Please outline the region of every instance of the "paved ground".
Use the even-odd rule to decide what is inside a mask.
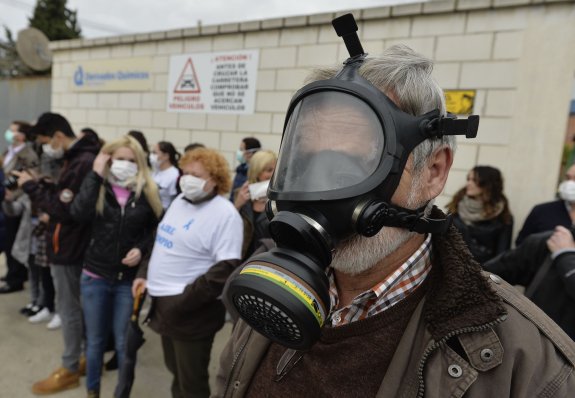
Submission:
[[[23,398],[36,397],[31,392],[31,387],[34,382],[47,376],[60,365],[60,357],[63,345],[61,330],[49,331],[44,323],[35,325],[29,323],[26,317],[19,314],[19,309],[29,302],[29,292],[27,289],[22,292],[0,295],[0,398]],[[170,388],[171,378],[163,363],[160,339],[158,335],[148,328],[144,327],[146,342],[139,352],[135,383],[132,392],[133,397],[143,398],[170,397]],[[210,375],[212,383],[216,371],[220,353],[231,331],[231,326],[228,322],[216,336],[210,367]],[[101,397],[105,398],[112,397],[117,378],[117,371],[103,373]],[[54,395],[60,398],[86,397],[84,378],[82,378],[81,387]],[[4,255],[0,259],[0,276],[5,274]]]

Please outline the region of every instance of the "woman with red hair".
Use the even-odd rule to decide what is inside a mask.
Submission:
[[[178,164],[183,173],[179,183],[182,193],[176,197],[168,209],[157,229],[156,238],[145,280],[143,271],[133,284],[133,295],[146,285],[153,302],[150,317],[150,327],[162,336],[162,344],[166,366],[173,375],[172,397],[208,397],[210,393],[208,379],[208,367],[214,335],[224,325],[225,309],[220,299],[221,293],[228,276],[239,265],[242,250],[243,226],[240,216],[232,203],[222,196],[230,191],[231,183],[229,165],[222,155],[213,149],[197,148],[185,154]]]

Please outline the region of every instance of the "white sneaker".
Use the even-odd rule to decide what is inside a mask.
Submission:
[[[38,312],[35,315],[28,317],[29,322],[35,324],[43,322],[47,322],[51,320],[52,316],[52,314],[47,308],[43,308]]]
[[[52,318],[52,320],[47,324],[47,328],[50,330],[55,330],[61,327],[61,320],[60,316],[56,313]]]

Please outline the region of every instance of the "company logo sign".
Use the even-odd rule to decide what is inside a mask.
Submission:
[[[74,90],[79,91],[145,91],[150,90],[152,85],[151,70],[152,62],[150,58],[130,58],[128,59],[102,60],[95,60],[87,61],[77,65],[74,73],[72,77]]]

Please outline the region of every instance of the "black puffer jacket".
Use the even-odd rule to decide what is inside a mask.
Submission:
[[[140,248],[143,257],[152,249],[154,233],[158,223],[158,219],[143,193],[137,200],[133,191],[123,209],[121,208],[109,183],[104,181],[99,175],[92,171],[87,175],[71,208],[71,214],[79,222],[91,222],[91,232],[89,245],[86,251],[84,267],[89,271],[110,280],[131,280],[135,278],[138,267],[129,267],[120,262],[132,248]],[[105,184],[106,191],[103,215],[96,214],[96,205],[101,184]]]
[[[464,223],[457,213],[453,218],[453,224],[461,233],[465,242],[476,261],[482,264],[510,248],[513,228],[513,223],[505,224],[501,221],[496,219],[475,222],[470,225]]]

